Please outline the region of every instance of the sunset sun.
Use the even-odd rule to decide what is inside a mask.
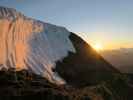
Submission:
[[[96,43],[93,47],[95,50],[100,51],[104,48],[103,47],[101,43]]]

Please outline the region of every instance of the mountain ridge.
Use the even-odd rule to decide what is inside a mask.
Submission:
[[[82,39],[76,38],[77,37],[75,34],[75,40],[70,39],[72,33],[67,30],[68,29],[47,23],[46,23],[27,17],[13,9],[1,7],[0,10],[0,16],[2,16],[0,23],[1,29],[1,38],[0,36],[1,42],[1,50],[0,48],[1,53],[0,58],[1,58],[0,63],[2,64],[1,68],[3,67],[8,68],[9,66],[13,66],[17,69],[21,70],[22,69],[27,69],[32,71],[38,74],[48,78],[51,82],[56,82],[59,84],[63,84],[65,83],[65,79],[61,79],[61,76],[57,73],[59,72],[53,72],[52,69],[56,68],[56,62],[61,61],[66,57],[67,57],[69,52],[75,53],[75,55],[78,55],[77,51],[79,50],[79,54],[81,51],[82,58],[85,58],[82,56],[88,55],[88,58],[83,59],[87,62],[83,61],[85,68],[89,69],[93,68],[93,67],[90,66],[94,66],[94,69],[97,72],[102,69],[108,70],[108,67],[112,66],[103,59],[98,59],[94,57],[100,55],[94,51],[89,45],[83,45],[85,44]],[[95,54],[91,56],[91,53],[87,53],[87,48],[91,48],[89,49],[91,52],[95,52]],[[79,41],[75,46],[73,44],[74,40],[75,42],[77,41],[76,39],[80,40]],[[83,52],[81,49],[74,50],[76,45],[77,46],[76,48],[83,48]],[[80,56],[77,56],[77,58],[72,58],[74,59],[78,61],[78,60]],[[78,68],[78,65],[76,65],[76,62],[74,62],[76,67]],[[106,67],[102,67],[106,62],[105,66],[107,66],[107,69]],[[89,62],[89,58],[93,63]],[[96,65],[96,62],[100,62],[100,63]],[[13,20],[11,19],[14,18]],[[81,41],[81,46],[80,44]]]

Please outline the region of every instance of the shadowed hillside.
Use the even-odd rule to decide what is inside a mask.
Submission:
[[[99,83],[99,81],[105,80],[111,77],[110,75],[113,73],[119,73],[115,68],[101,57],[95,50],[79,37],[77,36],[73,33],[71,33],[71,35],[69,37],[73,44],[77,52],[75,53],[69,52],[67,57],[66,57],[61,61],[57,62],[56,67],[56,69],[55,69],[59,74],[62,77],[69,83],[73,85],[84,86]]]
[[[0,71],[0,95],[0,99],[4,99],[5,100],[5,98],[10,99],[13,97],[11,96],[27,96],[31,95],[38,96],[37,99],[42,100],[84,100],[131,100],[133,99],[132,92],[133,88],[128,85],[127,81],[127,77],[123,76],[125,75],[116,74],[112,74],[113,77],[105,81],[101,81],[99,84],[91,86],[87,86],[83,88],[75,88],[68,85],[58,85],[60,86],[51,83],[46,79],[42,77],[26,70],[18,71],[17,72],[13,69],[6,70],[4,69]],[[2,96],[7,96],[5,97],[1,97]],[[21,99],[20,97],[19,100]]]

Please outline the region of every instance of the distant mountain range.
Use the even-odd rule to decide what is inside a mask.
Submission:
[[[121,49],[111,50],[106,50],[101,52],[101,55],[110,63],[122,72],[127,73],[133,73],[133,48],[119,48]]]

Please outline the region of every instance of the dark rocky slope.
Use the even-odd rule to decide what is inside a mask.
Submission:
[[[47,100],[133,100],[133,96],[132,94],[133,88],[128,85],[127,77],[123,75],[118,74],[114,74],[112,75],[113,77],[105,81],[101,81],[99,84],[91,86],[87,86],[83,88],[76,88],[66,85],[58,86],[49,82],[48,80],[42,77],[25,70],[20,71],[16,72],[12,69],[10,69],[8,70],[0,71],[0,97],[1,100],[3,99],[5,100],[5,98],[11,100],[9,99],[14,98],[11,96],[39,96],[35,99],[44,100],[44,99]],[[19,100],[23,99],[24,98],[19,98]],[[5,97],[1,97],[2,96],[7,96]]]
[[[74,46],[76,50],[76,53],[69,52],[68,56],[66,57],[61,61],[57,62],[56,67],[56,69],[55,69],[59,74],[62,77],[66,80],[68,84],[70,84],[74,86],[82,86],[93,85],[98,83],[103,80],[109,79],[111,77],[112,73],[120,73],[114,67],[102,58],[92,47],[79,37],[73,33],[71,33],[71,35],[69,37]]]

